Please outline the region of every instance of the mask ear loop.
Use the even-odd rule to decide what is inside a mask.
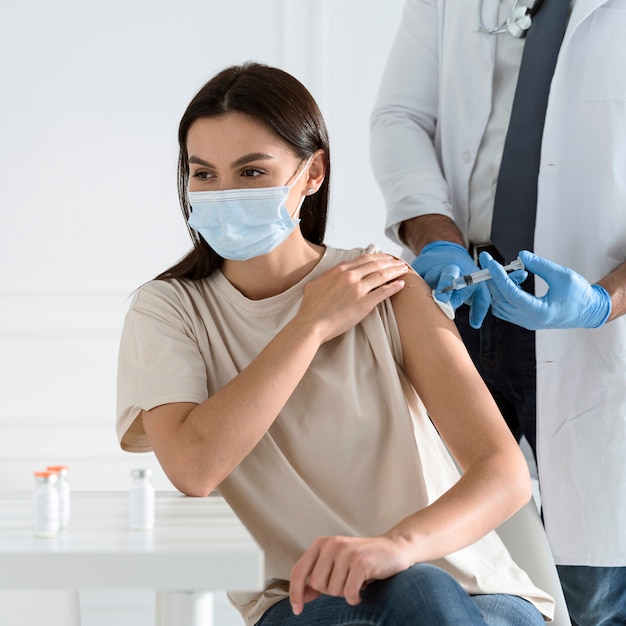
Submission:
[[[305,195],[303,195],[297,207],[291,216],[292,219],[299,219],[299,214],[303,203],[307,195],[311,195],[315,190],[312,188],[308,188]],[[297,175],[294,181],[288,187],[290,191],[293,188],[308,167],[314,155],[312,153],[306,161],[304,166],[301,170]]]

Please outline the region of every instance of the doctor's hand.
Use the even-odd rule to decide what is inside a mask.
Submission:
[[[408,568],[412,564],[407,556],[405,546],[399,544],[392,539],[384,536],[370,537],[327,536],[316,539],[308,550],[301,556],[292,569],[290,583],[290,600],[294,614],[299,616],[305,603],[314,600],[322,594],[345,598],[349,605],[357,605],[361,602],[360,592],[369,581],[387,578]]]
[[[537,297],[524,291],[508,276],[501,266],[486,252],[482,252],[479,259],[482,267],[490,270],[493,280],[487,281],[492,297],[492,313],[497,317],[530,330],[582,328],[596,328],[606,323],[611,311],[611,298],[605,289],[597,284],[591,285],[581,275],[570,269],[552,262],[528,251],[520,251],[519,256],[527,270],[543,278],[548,285],[548,291],[543,297]]]
[[[413,269],[424,278],[431,289],[440,290],[451,286],[454,279],[478,271],[479,269],[466,249],[461,245],[447,241],[436,241],[426,245],[412,264]],[[474,328],[480,328],[488,311],[491,298],[488,287],[485,283],[479,283],[462,289],[439,294],[435,296],[439,302],[449,302],[455,310],[464,303],[470,304],[470,325]]]

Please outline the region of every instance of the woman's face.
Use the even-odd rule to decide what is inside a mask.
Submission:
[[[296,155],[290,145],[275,134],[262,122],[240,113],[228,113],[218,117],[198,118],[189,128],[186,145],[189,163],[189,191],[217,191],[233,189],[284,186],[294,180],[303,164],[303,159]],[[289,209],[295,210],[305,192],[308,174],[304,173],[291,190],[286,204]]]

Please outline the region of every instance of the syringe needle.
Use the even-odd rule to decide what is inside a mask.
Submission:
[[[447,293],[454,290],[458,290],[490,279],[492,278],[490,270],[484,269],[473,273],[455,278],[450,286],[448,286],[440,290],[433,290],[434,295],[435,294]],[[524,268],[523,262],[519,258],[502,267],[507,273],[517,270],[523,270]]]

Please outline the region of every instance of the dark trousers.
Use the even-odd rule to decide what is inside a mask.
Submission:
[[[536,370],[535,333],[495,317],[489,311],[480,329],[473,329],[469,324],[469,306],[463,305],[456,310],[456,324],[476,367],[492,394],[510,429],[518,441],[525,435],[536,459]]]

